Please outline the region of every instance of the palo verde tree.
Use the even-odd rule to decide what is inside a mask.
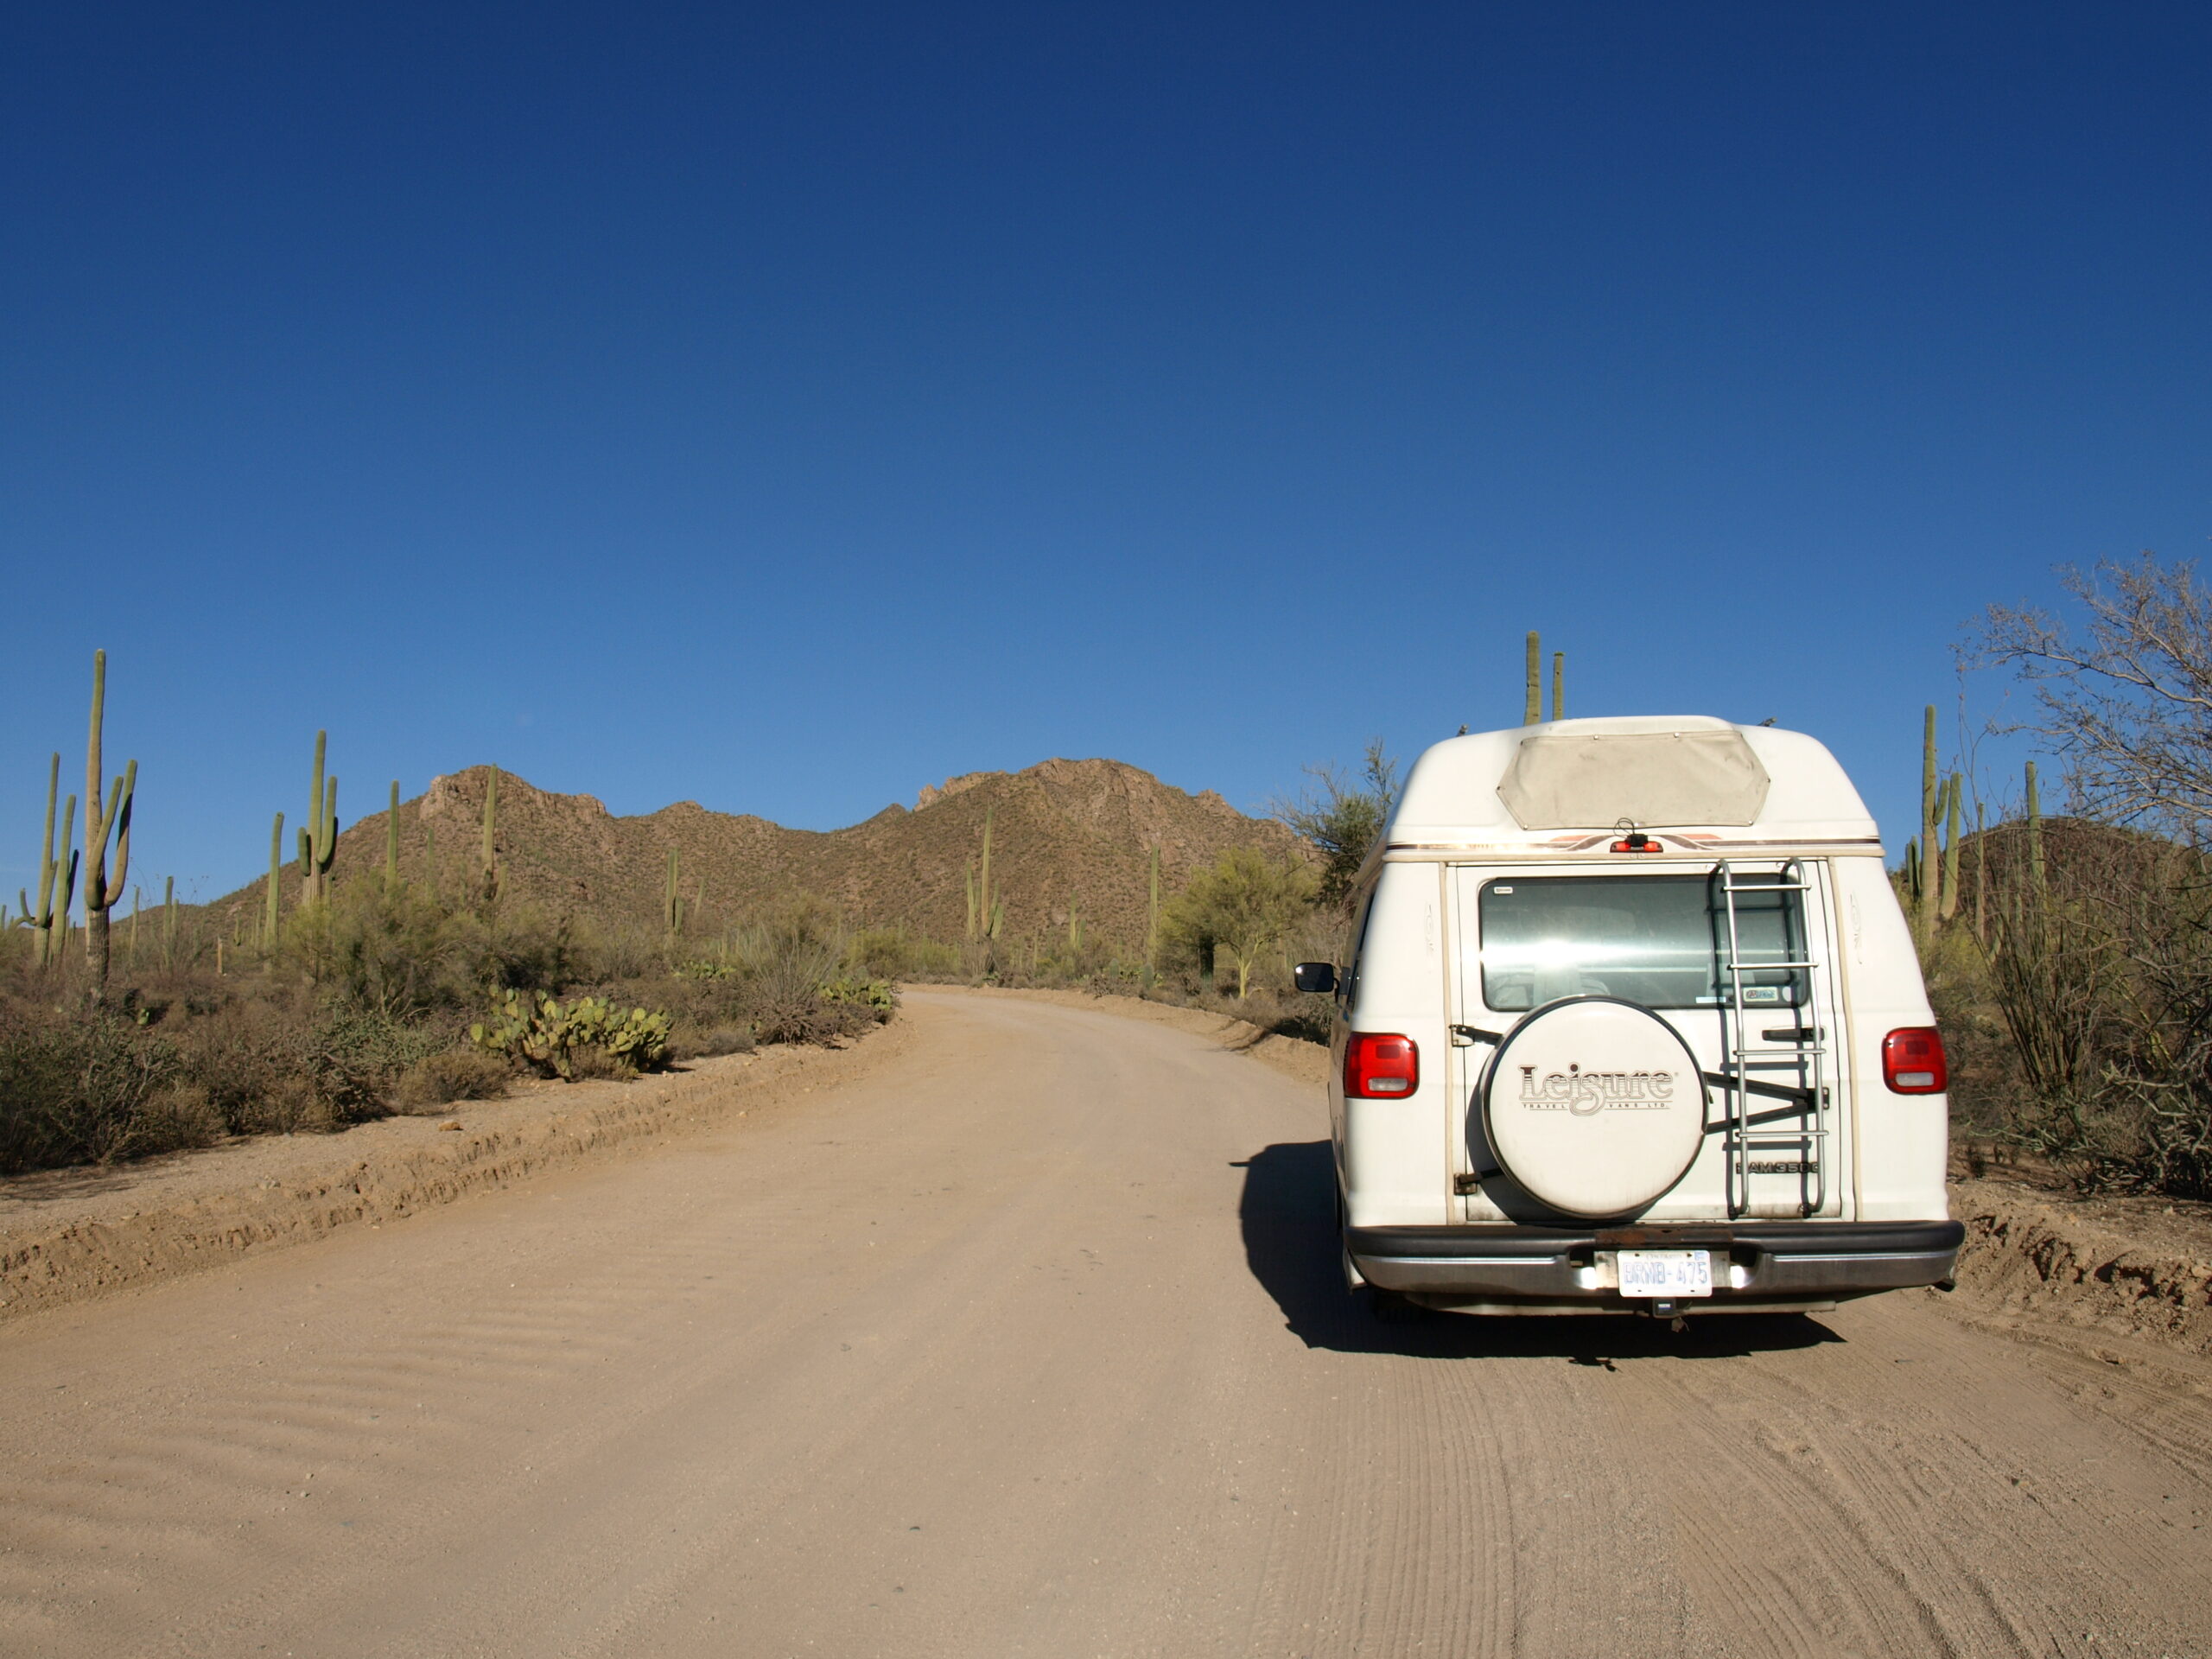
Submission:
[[[1182,893],[1166,906],[1160,921],[1164,940],[1200,963],[1202,973],[1215,954],[1225,955],[1237,975],[1236,995],[1240,999],[1249,993],[1252,972],[1268,950],[1280,944],[1314,905],[1318,885],[1313,871],[1301,861],[1274,859],[1255,848],[1227,849],[1212,865],[1199,868]]]

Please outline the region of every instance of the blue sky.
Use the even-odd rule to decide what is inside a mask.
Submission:
[[[0,69],[0,543],[13,604],[0,751],[0,882],[29,880],[51,749],[79,781],[91,650],[110,651],[110,754],[142,760],[137,878],[212,896],[260,867],[271,811],[302,812],[315,730],[327,727],[346,819],[482,760],[633,813],[682,798],[818,829],[854,822],[949,773],[1104,753],[1255,808],[1313,762],[1518,721],[1522,632],[1569,652],[1569,713],[1707,711],[1811,730],[1839,752],[1901,848],[1916,808],[1919,708],[1951,700],[1959,625],[1991,600],[2056,599],[2050,566],[2146,549],[2195,558],[2212,532],[2209,11],[2200,5],[428,6],[16,8]]]

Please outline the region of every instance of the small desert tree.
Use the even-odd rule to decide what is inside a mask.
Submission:
[[[1258,849],[1246,848],[1226,850],[1213,864],[1198,870],[1183,893],[1165,908],[1161,920],[1162,935],[1170,946],[1191,953],[1203,962],[1209,950],[1226,955],[1237,973],[1237,997],[1248,995],[1254,967],[1301,921],[1314,904],[1318,884],[1313,872],[1300,861],[1272,859]]]
[[[1398,763],[1386,753],[1381,738],[1368,743],[1363,768],[1356,779],[1349,779],[1334,765],[1306,767],[1312,784],[1296,798],[1274,802],[1271,815],[1317,849],[1323,857],[1319,893],[1321,903],[1343,905],[1371,847],[1385,829],[1400,792]]]
[[[2034,690],[2040,717],[2027,723],[2066,760],[2069,795],[2076,812],[2110,822],[2138,823],[2201,846],[2212,829],[2212,596],[2187,562],[2166,568],[2147,552],[2133,564],[2105,560],[2088,573],[2069,567],[2060,575],[2085,616],[2079,635],[2040,609],[1993,606],[1981,620],[1969,649],[1981,662],[2014,670]]]

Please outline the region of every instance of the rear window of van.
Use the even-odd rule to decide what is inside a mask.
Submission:
[[[1484,884],[1479,899],[1481,977],[1485,1006],[1499,1012],[1527,1011],[1564,996],[1611,995],[1651,1008],[1680,1009],[1724,1005],[1729,1001],[1727,910],[1717,874],[1504,877]],[[1748,1007],[1802,1007],[1808,998],[1805,971],[1785,964],[1806,961],[1803,919],[1797,891],[1776,889],[1779,877],[1738,873],[1734,912]]]

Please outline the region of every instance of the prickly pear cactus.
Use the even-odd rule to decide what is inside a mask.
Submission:
[[[480,1048],[523,1062],[542,1075],[573,1080],[578,1052],[593,1048],[639,1070],[652,1070],[664,1061],[673,1019],[667,1014],[639,1007],[624,1011],[600,998],[583,996],[566,1007],[542,991],[532,1000],[518,992],[507,992],[490,1020],[471,1025],[469,1039]]]

